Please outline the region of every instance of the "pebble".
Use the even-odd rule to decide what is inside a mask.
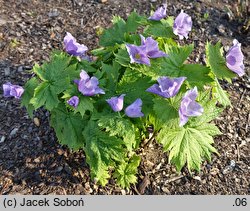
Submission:
[[[38,127],[40,126],[40,122],[38,118],[36,116],[33,120],[35,125]]]
[[[8,67],[4,68],[4,70],[5,76],[9,76],[11,71],[10,72],[10,67]]]
[[[122,188],[121,193],[122,195],[126,195],[126,191],[123,189]]]
[[[35,163],[39,163],[40,162],[40,158],[35,158],[34,161]]]
[[[200,181],[201,181],[201,180],[200,176],[194,176],[193,179]]]
[[[217,168],[213,168],[210,170],[210,174],[214,176],[215,175],[216,175],[221,171]]]
[[[60,166],[56,168],[55,172],[60,172],[64,169],[62,168],[64,167]]]
[[[23,72],[23,67],[21,66],[19,66],[17,70],[19,72]]]
[[[225,25],[224,27],[221,23],[221,25],[219,25],[217,29],[218,29],[218,30],[221,34],[225,34]]]
[[[59,16],[59,11],[56,9],[52,9],[48,14],[49,17],[52,18],[50,17],[55,17]]]
[[[67,173],[71,175],[72,174],[72,170],[70,166],[66,163],[65,164],[64,169]]]
[[[3,143],[5,141],[6,137],[4,136],[2,136],[0,142],[1,143]]]
[[[10,138],[11,138],[16,135],[16,134],[18,130],[18,128],[14,128],[10,133]]]
[[[168,188],[164,186],[164,187],[161,188],[164,193],[170,194],[171,193]]]

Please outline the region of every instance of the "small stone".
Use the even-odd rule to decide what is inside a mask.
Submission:
[[[64,153],[65,152],[61,149],[58,149],[57,151],[58,155],[63,155]]]
[[[66,163],[65,164],[64,169],[68,174],[72,174],[72,170],[70,166]]]
[[[219,28],[217,28],[220,33],[223,34],[225,33],[225,26],[223,26],[222,24],[217,27]]]
[[[164,187],[161,188],[164,193],[170,194],[170,192],[168,188],[164,186]]]
[[[40,159],[39,158],[35,158],[34,161],[35,163],[39,163],[40,161]]]
[[[3,143],[5,141],[6,137],[4,136],[2,136],[0,142],[1,143]]]
[[[216,175],[221,171],[217,168],[213,168],[210,170],[210,174],[212,175]]]
[[[194,176],[193,179],[200,181],[201,181],[201,180],[200,176]]]
[[[35,125],[38,127],[40,126],[40,122],[38,118],[36,116],[33,120]]]
[[[23,67],[21,66],[19,66],[17,70],[19,72],[23,72]]]
[[[10,68],[8,67],[4,68],[4,70],[5,76],[9,76],[11,71],[10,72]]]
[[[126,195],[126,191],[123,189],[122,188],[121,193],[122,195]]]
[[[60,172],[64,169],[62,168],[64,167],[60,166],[56,168],[55,172]]]
[[[55,17],[59,16],[59,11],[56,9],[52,9],[48,14],[49,17],[52,18],[50,17]]]
[[[10,138],[11,138],[16,135],[16,134],[18,130],[18,128],[14,128],[10,133]]]
[[[156,170],[159,170],[161,168],[162,164],[163,163],[159,163],[156,168]]]

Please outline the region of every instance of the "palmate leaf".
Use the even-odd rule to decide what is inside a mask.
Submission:
[[[92,98],[85,96],[80,96],[79,99],[79,103],[77,107],[75,108],[74,113],[80,113],[82,117],[85,115],[86,111],[88,111],[93,112],[94,108],[94,100]]]
[[[34,106],[30,103],[31,98],[33,97],[35,88],[39,85],[39,80],[38,82],[37,78],[34,77],[32,78],[28,81],[26,83],[24,87],[24,91],[25,90],[22,96],[22,101],[21,105],[26,107],[27,110],[30,117],[32,118],[33,116],[33,111],[35,110]]]
[[[186,163],[189,170],[190,171],[194,169],[199,171],[201,162],[204,158],[210,161],[211,157],[211,153],[217,153],[216,149],[212,146],[213,142],[213,136],[221,134],[218,128],[214,124],[208,123],[219,115],[222,109],[216,107],[216,100],[210,100],[210,90],[208,90],[198,98],[199,103],[203,106],[204,110],[203,115],[196,117],[190,117],[188,123],[183,127],[179,127],[179,122],[175,122],[175,124],[165,124],[158,134],[156,139],[163,145],[164,151],[169,151],[169,161],[175,164],[179,172]]]
[[[116,162],[123,160],[125,155],[123,144],[123,141],[113,136],[110,136],[106,133],[100,130],[96,122],[92,121],[89,121],[85,128],[83,132],[83,136],[85,140],[85,145],[84,149],[86,154],[87,159],[87,163],[89,164],[91,171],[91,176],[97,180],[101,185],[106,185],[110,176],[108,172],[109,168],[113,168],[116,166]]]
[[[237,75],[231,71],[227,68],[225,59],[223,56],[223,50],[221,47],[221,46],[220,42],[218,42],[214,45],[210,44],[212,43],[207,42],[206,47],[206,55],[207,59],[206,61],[207,65],[215,75],[218,79],[225,79],[230,82],[232,77],[233,78]]]
[[[150,60],[151,64],[151,66],[141,65],[134,65],[137,70],[138,70],[144,74],[153,78],[156,79],[160,76],[164,76],[175,77],[186,76],[181,74],[184,68],[188,68],[188,66],[183,65],[183,64],[191,53],[193,49],[193,45],[184,46],[184,47],[177,46],[173,46],[166,43],[162,43],[160,44],[165,46],[164,52],[165,51],[168,55],[168,57],[164,57]],[[189,71],[191,76],[193,70]],[[184,72],[187,74],[188,76],[188,72]]]
[[[140,164],[140,160],[141,160],[139,156],[133,155],[128,162],[122,161],[115,171],[114,176],[117,180],[117,183],[123,188],[129,188],[131,184],[135,184],[137,182],[137,178],[136,173],[137,175],[137,169]]]
[[[174,124],[177,120],[178,122],[178,108],[175,107],[181,103],[179,102],[181,98],[179,97],[182,95],[179,95],[175,97],[170,99],[160,98],[155,98],[154,101],[153,111],[154,111],[157,121],[160,121],[160,124],[163,125],[169,125]]]
[[[152,100],[152,96],[150,93],[146,92],[146,89],[150,87],[152,83],[149,77],[144,76],[139,72],[137,72],[131,69],[127,68],[123,76],[119,82],[118,85],[117,89],[117,93],[122,94],[126,94],[125,99],[126,104],[128,105],[134,102],[137,98],[141,98],[143,102],[142,109],[143,113],[146,115],[151,112],[151,108],[153,104]]]
[[[192,52],[194,47],[194,45],[192,44],[185,46],[178,46],[168,45],[168,43],[166,43],[165,46],[165,52],[170,56],[168,57],[172,64],[176,67],[181,67],[186,60]]]
[[[84,147],[85,142],[83,136],[82,137],[82,132],[87,122],[87,120],[83,118],[78,114],[73,114],[73,112],[69,112],[63,104],[59,104],[58,108],[52,110],[51,113],[51,118],[50,122],[51,126],[55,129],[56,134],[61,144],[66,145],[70,148],[77,150]]]
[[[126,36],[124,36],[128,33],[132,33],[136,31],[140,24],[145,18],[138,15],[137,13],[133,12],[132,12],[128,18],[126,23],[121,17],[117,16],[115,16],[112,21],[114,25],[110,28],[104,31],[100,38],[100,45],[106,47],[110,46],[114,46],[116,44],[121,44],[126,40]]]
[[[101,129],[105,129],[105,132],[109,133],[110,136],[116,136],[122,138],[127,148],[130,152],[135,148],[137,144],[135,128],[131,121],[130,121],[127,119],[123,118],[115,113],[114,113],[107,115],[103,115],[98,121],[98,125]]]
[[[82,117],[84,116],[87,111],[93,112],[94,108],[94,106],[95,100],[92,98],[88,96],[83,96],[78,90],[76,85],[70,85],[68,89],[64,92],[62,97],[60,98],[65,99],[65,103],[65,104],[75,112],[73,113],[80,113]],[[73,96],[78,96],[79,100],[79,103],[77,107],[73,109],[71,106],[70,107],[66,101],[72,97]]]
[[[120,73],[120,71],[119,71],[121,67],[117,62],[113,62],[113,64],[111,65],[106,64],[102,63],[102,73],[103,71],[106,75],[107,79],[106,86],[107,90],[109,90],[109,93],[113,95],[115,92],[117,88],[118,80]]]
[[[199,64],[185,64],[181,67],[179,75],[180,77],[183,76],[187,77],[186,81],[188,81],[188,82],[191,87],[195,87],[195,86],[200,89],[204,89],[204,85],[212,83],[214,80],[209,76],[210,70],[209,68]]]
[[[186,163],[189,170],[190,171],[194,169],[198,171],[200,170],[200,166],[203,158],[207,158],[205,159],[211,160],[211,152],[217,152],[215,148],[212,146],[213,142],[213,138],[210,134],[217,135],[218,129],[213,125],[211,126],[208,124],[205,125],[207,126],[202,128],[196,127],[197,128],[183,127],[170,128],[166,127],[161,130],[158,136],[159,142],[163,144],[164,151],[169,151],[169,161],[175,164],[178,171],[180,171]]]
[[[172,29],[173,23],[173,17],[168,17],[167,19],[163,19],[160,21],[149,21],[149,25],[145,28],[144,32],[146,36],[152,36],[152,35],[156,37],[162,37],[171,38],[175,36],[173,32],[173,27]]]
[[[61,93],[69,87],[70,83],[69,73],[67,71],[68,66],[70,61],[70,57],[67,56],[63,53],[58,54],[54,54],[51,59],[51,62],[47,63],[44,64],[40,67],[36,65],[33,69],[34,73],[42,80],[42,84],[41,82],[38,87],[35,88],[34,96],[33,97],[30,102],[32,103],[35,109],[36,109],[44,105],[45,105],[46,109],[51,110],[59,105],[58,93],[59,94]]]
[[[218,100],[220,104],[221,102],[221,104],[226,107],[227,106],[231,106],[231,104],[230,100],[226,91],[221,88],[223,87],[221,87],[219,82],[216,78],[215,80],[215,84],[217,85],[214,86],[212,92],[213,90],[213,94],[214,98]]]

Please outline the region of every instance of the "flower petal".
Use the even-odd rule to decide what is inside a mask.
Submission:
[[[110,105],[113,110],[113,111],[117,112],[122,110],[123,108],[123,103],[125,94],[120,95],[122,96],[117,97],[113,97],[107,100],[106,100],[109,105]]]
[[[240,76],[240,77],[244,75],[245,74],[244,67],[245,69],[243,62],[244,57],[242,52],[241,49],[241,43],[240,43],[235,39],[234,38],[233,43],[234,45],[230,48],[226,56],[226,64],[228,68]]]
[[[81,56],[85,54],[85,53],[88,49],[85,45],[77,43],[75,38],[73,37],[71,33],[67,32],[66,31],[66,36],[64,38],[64,43],[65,51],[71,55],[76,56]]]
[[[67,102],[67,103],[75,108],[78,106],[79,102],[79,98],[76,96],[74,96],[70,98]]]
[[[130,105],[125,109],[125,113],[128,117],[135,118],[144,116],[145,115],[141,112],[142,100],[139,98],[137,99]]]
[[[181,104],[179,109],[180,125],[181,126],[185,125],[188,120],[188,117],[197,116],[198,116],[202,115],[203,111],[204,111],[201,105],[196,102],[195,101],[198,94],[197,88],[196,87],[186,92],[186,93],[182,99]]]
[[[191,31],[192,27],[192,21],[191,17],[187,14],[182,11],[184,10],[181,10],[181,12],[176,18],[174,22],[173,29],[174,34],[179,36],[179,39],[183,39],[183,37],[188,38],[188,33]]]
[[[146,47],[144,46],[138,46],[131,44],[127,44],[126,46],[130,59],[130,63],[136,63],[145,64],[149,66],[150,65],[150,61],[148,57],[147,56],[146,51]]]
[[[168,5],[164,4],[156,10],[153,14],[153,15],[148,18],[150,20],[154,20],[158,21],[166,17],[166,12],[167,6]]]

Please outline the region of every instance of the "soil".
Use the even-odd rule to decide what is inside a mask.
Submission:
[[[193,17],[193,29],[188,42],[194,42],[196,49],[189,59],[196,62],[205,63],[204,46],[207,40],[214,42],[221,40],[225,49],[228,50],[234,38],[242,43],[242,50],[245,57],[244,61],[247,73],[241,78],[237,77],[231,84],[222,80],[222,85],[229,93],[232,104],[215,122],[224,134],[215,138],[215,146],[221,155],[213,155],[211,163],[203,162],[200,173],[189,174],[185,167],[179,175],[174,166],[168,163],[168,155],[162,151],[162,147],[155,141],[137,151],[143,157],[138,173],[138,183],[127,190],[117,187],[112,179],[106,187],[97,186],[90,178],[90,174],[83,151],[73,152],[58,143],[54,132],[49,125],[49,113],[42,109],[37,111],[33,120],[29,118],[25,108],[21,107],[20,101],[3,97],[1,89],[0,96],[0,194],[126,194],[250,194],[250,99],[249,54],[250,50],[249,21],[249,7],[240,7],[237,1],[217,1],[201,0],[197,1],[185,0],[168,0],[167,14],[175,16],[183,9]],[[113,15],[119,15],[125,19],[131,11],[136,9],[139,13],[149,15],[151,10],[164,2],[155,0],[105,0],[100,1],[88,0],[0,0],[0,85],[9,81],[16,84],[23,85],[32,76],[29,71],[35,63],[40,63],[48,58],[52,49],[63,49],[62,41],[66,31],[71,32],[79,42],[83,43],[93,50],[98,44],[97,31],[101,28],[105,28],[111,25],[111,19]]]

